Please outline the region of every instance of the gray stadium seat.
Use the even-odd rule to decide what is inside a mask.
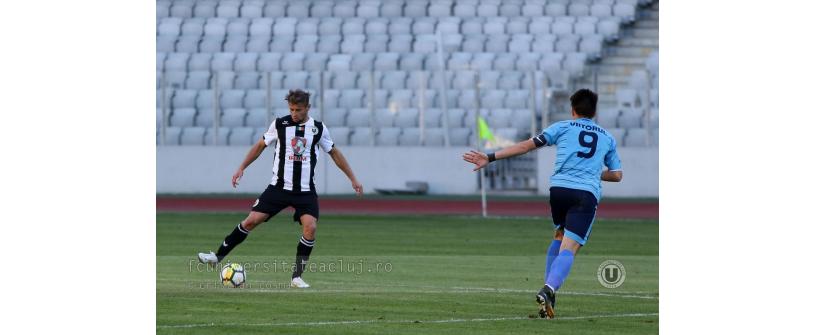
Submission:
[[[236,75],[236,73],[232,71],[213,71],[213,84],[214,86],[217,80],[217,87],[222,90],[233,89]]]
[[[220,103],[221,109],[234,108],[243,108],[243,102],[245,91],[243,90],[225,90],[221,92]]]
[[[350,136],[349,144],[353,146],[368,146],[372,145],[372,129],[367,127],[358,127],[353,129],[353,131]]]
[[[350,18],[356,15],[356,2],[335,2],[333,9],[333,17],[339,17]]]
[[[490,3],[482,2],[477,6],[476,10],[479,17],[494,17],[498,16],[498,5],[495,3]]]
[[[537,123],[537,119],[532,113],[534,112],[530,109],[516,109],[512,111],[509,126],[521,130],[529,130],[531,123]]]
[[[350,61],[345,62],[350,62],[350,70],[355,71],[368,71],[373,69],[374,60],[377,54],[371,53],[362,53],[356,54],[351,56]],[[349,67],[344,67],[343,69],[347,70]],[[331,55],[334,56],[339,56],[337,55]],[[341,55],[344,56],[349,56],[347,55]]]
[[[268,122],[267,121],[267,116],[268,112],[266,108],[255,108],[253,109],[249,109],[245,117],[245,125],[248,127],[254,127],[254,128],[267,126]]]
[[[627,130],[624,142],[624,146],[629,147],[641,147],[646,146],[647,142],[647,129],[641,128],[632,128]]]
[[[395,115],[390,109],[384,108],[380,108],[375,110],[374,117],[374,123],[376,127],[392,127],[394,123]]]
[[[407,75],[407,73],[403,71],[390,71],[384,73],[383,76],[380,87],[384,89],[389,89],[394,90],[399,89],[403,89],[407,86],[405,86]]]
[[[213,90],[200,90],[195,100],[195,108],[202,112],[204,111],[211,110],[214,102],[214,96]]]
[[[356,88],[356,84],[359,73],[355,72],[347,71],[333,71],[328,73],[328,78],[327,87],[335,89],[352,89]]]
[[[500,54],[508,51],[509,35],[489,35],[485,43],[484,51],[494,53]]]
[[[508,109],[494,109],[489,112],[488,118],[485,118],[487,122],[491,128],[505,128],[510,127],[511,123],[512,114],[512,110]]]
[[[346,119],[346,125],[350,127],[367,127],[371,125],[371,119],[370,110],[366,108],[354,108],[349,110],[349,113]]]
[[[471,130],[468,128],[450,128],[450,146],[467,146],[471,144]]]
[[[204,145],[204,135],[206,131],[206,128],[200,127],[184,127],[181,133],[180,142],[181,145],[198,145],[196,146]]]
[[[241,5],[240,1],[227,1],[223,0],[218,3],[216,10],[216,16],[219,17],[232,18],[236,18],[240,16],[240,10]]]
[[[379,11],[379,7],[380,3],[372,3],[360,2],[357,8],[357,16],[359,17],[372,18],[376,18],[380,16]]]
[[[454,2],[453,11],[453,15],[457,17],[465,17],[463,18],[473,17],[477,16],[476,4],[474,3],[465,2],[461,1]]]
[[[606,129],[610,135],[614,138],[616,142],[618,147],[622,146],[626,131],[626,129],[622,128],[606,128]]]
[[[636,101],[637,97],[636,91],[629,89],[625,88],[621,88],[616,91],[617,105],[620,108],[633,108],[637,105]]]
[[[424,69],[423,66],[425,58],[425,55],[421,54],[411,53],[401,54],[399,62],[399,69],[403,71],[419,71]]]
[[[165,131],[165,145],[172,146],[178,146],[180,143],[180,139],[182,131],[182,127],[167,127]]]
[[[196,113],[194,125],[200,127],[210,127],[214,125],[214,112],[210,111]]]
[[[288,72],[295,71],[301,71],[304,69],[303,65],[305,58],[305,54],[297,52],[291,52],[283,55],[280,65],[281,69]]]
[[[464,39],[462,43],[461,50],[468,53],[479,53],[484,52],[484,45],[488,37],[481,35],[465,35]]]
[[[493,63],[493,69],[501,71],[515,71],[515,65],[517,58],[517,54],[511,53],[498,53]]]
[[[613,6],[613,13],[615,17],[619,17],[625,22],[629,23],[635,21],[635,15],[636,9],[635,5],[624,3],[618,3]]]
[[[245,124],[245,120],[247,113],[246,109],[240,108],[231,108],[223,111],[221,121],[221,126],[228,127],[243,127]]]
[[[465,119],[467,113],[464,109],[454,108],[450,108],[447,112],[447,119],[449,123],[448,126],[451,128],[456,128],[464,126],[468,123]],[[444,112],[440,110],[439,117],[439,121],[438,126],[443,128],[444,122]],[[474,124],[474,119],[469,122]],[[425,125],[429,127],[433,125]]]
[[[339,35],[321,35],[319,42],[317,46],[317,52],[332,54],[336,54],[340,52],[340,45],[342,41],[342,37]]]
[[[259,18],[263,17],[263,9],[265,2],[261,0],[249,0],[244,2],[240,9],[240,16],[244,18]]]
[[[521,12],[523,16],[528,17],[544,17],[544,7],[542,3],[532,3],[526,2],[521,8]]]
[[[186,89],[198,89],[196,90],[208,89],[210,88],[211,72],[207,71],[192,71],[188,73],[185,85]]]
[[[156,4],[156,17],[157,19],[169,17],[170,15],[170,9],[171,3],[168,1],[157,1]]]
[[[193,90],[176,90],[172,97],[171,104],[172,109],[183,108],[191,108],[195,107],[195,101],[199,91]]]
[[[481,86],[480,86],[482,90],[491,90],[498,89],[499,81],[503,72],[499,71],[480,71],[479,78]]]
[[[403,109],[413,106],[412,102],[413,98],[413,90],[407,89],[400,89],[396,90],[393,90],[389,96],[388,101],[389,108],[391,105],[396,108]]]
[[[177,88],[184,88],[186,77],[187,72],[179,71],[165,71],[164,76],[165,83],[168,87]]]
[[[342,54],[334,54],[330,56],[327,65],[327,71],[346,71],[350,70],[352,55]]]
[[[472,69],[477,70],[493,70],[493,63],[495,59],[495,54],[491,53],[477,53],[479,54],[474,54],[472,59],[471,64]]]
[[[598,33],[604,36],[606,40],[611,41],[616,41],[619,37],[620,26],[620,22],[619,18],[615,18],[611,17],[602,20],[598,22],[597,29]]]
[[[421,136],[421,132],[419,128],[413,127],[408,128],[402,128],[402,131],[398,138],[398,145],[403,146],[416,146],[420,145]]]
[[[336,146],[337,145],[348,145],[349,143],[350,128],[344,127],[329,127],[329,133]]]
[[[604,3],[594,3],[590,8],[591,16],[599,18],[612,17],[612,8],[610,4]]]
[[[222,53],[214,53],[211,63],[211,71],[232,71],[234,62],[236,56],[235,53],[229,53],[226,52]]]
[[[304,2],[290,2],[287,8],[286,13],[287,18],[305,18],[309,16],[309,8],[311,4]]]
[[[349,110],[342,108],[330,108],[323,111],[322,119],[327,125],[335,127],[344,127],[346,124],[345,120]]]
[[[518,109],[523,108],[527,108],[529,97],[529,90],[511,90],[507,92],[506,98],[506,102],[504,104],[507,108]]]
[[[204,53],[215,53],[224,51],[223,46],[225,37],[221,36],[220,37],[210,36],[205,36],[199,43],[199,52]]]
[[[617,128],[617,119],[619,115],[619,110],[615,108],[609,109],[601,109],[597,111],[596,116],[596,122],[601,126],[606,129],[611,128]]]
[[[506,98],[507,91],[503,90],[494,89],[490,90],[482,91],[481,104],[481,108],[487,109],[491,109],[500,108],[504,106],[504,101]],[[469,108],[475,108],[474,104]]]
[[[169,125],[175,127],[188,127],[193,126],[196,115],[196,110],[193,108],[175,108],[170,115],[169,121]]]
[[[176,52],[195,53],[199,51],[198,46],[199,48],[199,37],[195,36],[182,36],[176,41],[175,48]]]
[[[495,137],[496,136],[503,137],[503,138],[513,142],[517,142],[520,138],[519,137],[519,133],[518,129],[514,128],[496,128],[494,132]]]
[[[521,85],[522,73],[518,72],[510,71],[505,71],[498,81],[498,88],[505,90],[514,89],[520,89]]]
[[[373,66],[375,70],[382,71],[394,71],[398,70],[399,54],[395,53],[381,53],[376,56]]]
[[[334,108],[338,107],[339,99],[341,91],[337,90],[330,90],[330,89],[322,92],[323,94],[324,104],[325,105],[321,107],[330,108]]]
[[[519,3],[503,3],[499,8],[499,12],[500,16],[507,17],[516,17],[521,15],[521,7]]]
[[[441,124],[442,111],[439,109],[431,108],[425,110],[423,119],[424,123],[424,127],[429,128],[434,128],[441,127],[442,123]],[[419,125],[421,126],[421,122]],[[463,110],[462,113],[463,115]]]
[[[404,3],[396,1],[386,1],[381,3],[380,12],[380,17],[398,18],[403,16],[402,8],[403,10]]]
[[[418,126],[418,109],[412,109],[406,108],[404,109],[399,109],[395,116],[394,122],[394,126],[399,127],[405,128],[416,127]]]
[[[414,39],[412,51],[418,53],[423,53],[427,54],[431,53],[436,52],[437,46],[437,40],[436,35],[428,34],[417,34]]]
[[[244,99],[244,104],[246,108],[264,108],[266,104],[266,90],[255,89],[251,89],[246,91],[246,95]]]
[[[406,3],[403,11],[405,17],[424,17],[428,15],[427,11],[428,3],[424,1],[411,1]]]
[[[560,35],[558,39],[555,44],[555,52],[565,53],[576,52],[578,51],[578,46],[580,38],[575,35]]]
[[[483,27],[484,34],[491,35],[502,35],[506,33],[506,26],[509,19],[502,17],[490,17],[485,20]]]
[[[219,127],[217,130],[218,134],[217,140],[214,140],[215,136],[215,128],[211,127],[207,127],[206,132],[204,136],[204,145],[228,145],[228,138],[232,129],[228,127]]]
[[[424,146],[440,146],[444,145],[444,128],[425,128],[425,139]]]
[[[188,36],[199,37],[203,36],[204,30],[204,25],[206,20],[202,18],[191,18],[184,20],[181,26],[181,36]]]
[[[575,2],[569,4],[568,8],[568,12],[569,16],[586,16],[590,14],[590,10],[589,6],[585,3]]]
[[[190,53],[167,53],[167,57],[164,64],[164,71],[187,71],[187,67],[190,56]]]
[[[305,70],[310,71],[322,71],[326,69],[326,63],[327,65],[329,55],[321,53],[307,53],[303,65]]]
[[[292,52],[293,48],[294,41],[295,41],[293,36],[286,36],[280,35],[282,36],[272,36],[269,46],[269,51],[277,53],[288,53]]]
[[[477,17],[470,17],[464,19],[461,24],[461,33],[465,35],[480,35],[484,33],[483,27],[485,23],[486,19]]]
[[[642,121],[644,110],[640,108],[623,108],[620,115],[618,119],[618,126],[622,128],[637,128],[642,127]]]
[[[368,35],[364,45],[364,51],[368,53],[379,53],[388,52],[388,47],[389,37],[386,35]]]
[[[381,146],[396,146],[398,143],[398,139],[403,129],[399,128],[389,127],[379,129],[376,135],[376,145]]]
[[[231,146],[247,146],[251,145],[259,139],[253,137],[254,132],[254,128],[246,127],[235,127],[231,129],[231,130],[227,138],[227,144]]]
[[[365,35],[365,20],[361,18],[348,18],[343,21],[341,28],[342,35]]]
[[[176,38],[180,35],[181,31],[182,18],[174,18],[170,18],[160,19],[157,28],[157,32],[158,36],[162,36]]]
[[[258,59],[257,64],[257,69],[262,72],[274,72],[280,70],[280,62],[283,54],[275,53],[261,53]]]
[[[557,3],[549,3],[544,7],[546,16],[556,17],[561,16],[566,16],[566,12],[567,8],[565,4],[555,2]]]

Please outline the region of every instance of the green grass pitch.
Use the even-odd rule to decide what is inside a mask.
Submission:
[[[221,287],[216,270],[197,265],[195,253],[214,249],[246,214],[157,213],[156,331],[162,334],[284,333],[381,334],[386,333],[461,334],[549,333],[554,334],[652,334],[658,332],[658,222],[653,220],[596,220],[589,243],[580,252],[569,277],[559,292],[555,320],[538,319],[534,295],[542,285],[546,251],[551,238],[551,220],[538,218],[490,218],[435,216],[322,216],[309,270],[303,277],[313,288],[302,290],[288,288],[291,264],[301,230],[285,212],[258,227],[227,259],[247,265],[247,288],[231,289]],[[625,266],[626,280],[620,287],[609,289],[599,285],[596,268],[605,260],[618,260]]]

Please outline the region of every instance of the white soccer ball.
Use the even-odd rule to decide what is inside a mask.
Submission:
[[[232,287],[234,288],[241,287],[245,284],[246,276],[244,269],[241,264],[231,263],[227,263],[222,269],[220,273],[220,278],[223,285],[227,287]]]

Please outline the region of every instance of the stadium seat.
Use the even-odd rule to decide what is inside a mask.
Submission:
[[[469,17],[471,18],[466,18],[462,20],[461,27],[461,33],[465,35],[480,35],[484,33],[483,28],[485,22],[485,18],[473,17]]]
[[[160,19],[157,28],[157,32],[158,36],[162,36],[167,37],[176,38],[181,34],[181,30],[182,18],[177,18],[172,17],[170,18]]]
[[[643,126],[642,121],[644,110],[640,108],[623,108],[620,115],[618,119],[618,126],[622,128],[638,128]]]
[[[473,88],[476,83],[475,76],[476,72],[474,71],[464,70],[466,71],[458,71],[450,73],[449,75],[454,75],[455,76],[452,82],[452,88],[459,89],[464,89]]]
[[[269,51],[276,53],[288,53],[292,52],[293,48],[294,41],[295,41],[293,36],[286,36],[280,35],[282,36],[275,36],[271,37],[269,45]]]
[[[348,18],[353,18],[356,14],[356,2],[335,2],[333,9],[333,16],[335,17]]]
[[[185,146],[194,145],[199,146],[204,144],[204,136],[207,128],[201,127],[184,127],[181,133],[180,144]]]
[[[539,3],[532,3],[526,2],[521,8],[521,14],[526,17],[544,17],[544,8],[543,4]]]
[[[190,53],[166,53],[167,57],[164,63],[164,71],[187,71],[188,62],[190,58]]]
[[[308,87],[309,73],[305,71],[287,71],[283,81],[283,87],[293,89],[305,89]]]
[[[421,144],[421,132],[419,128],[413,127],[408,128],[402,128],[402,131],[398,138],[398,146],[417,146]]]
[[[349,110],[342,108],[329,108],[324,111],[322,118],[325,123],[330,126],[335,127],[343,127],[347,125],[345,120]]]
[[[220,104],[221,109],[234,108],[243,108],[243,102],[245,91],[243,90],[226,90],[222,91],[220,99]]]
[[[226,29],[226,33],[228,37],[232,36],[233,37],[238,37],[236,36],[244,37],[248,36],[250,20],[248,19],[231,19],[227,24]]]
[[[508,47],[509,52],[514,53],[525,54],[529,53],[531,49],[531,45],[534,38],[532,35],[526,34],[514,34],[509,42]]]
[[[303,64],[306,71],[322,71],[326,70],[326,63],[327,65],[329,55],[321,53],[306,53],[306,57]]]
[[[379,8],[380,3],[376,2],[360,2],[357,8],[357,12],[356,13],[357,17],[371,18],[375,18],[380,17]]]
[[[224,36],[219,37],[209,36],[205,36],[199,43],[199,52],[204,53],[216,53],[224,51],[223,46],[225,38]]]
[[[508,48],[509,37],[506,35],[490,35],[486,40],[484,49],[486,52],[499,53],[498,54],[507,52]]]
[[[528,90],[511,90],[507,92],[506,98],[506,102],[504,104],[505,107],[515,109],[528,108],[529,92]]]
[[[334,108],[338,107],[339,102],[340,92],[339,90],[326,90],[322,92],[323,94],[324,104],[325,105],[321,107],[330,108]]]
[[[255,128],[260,127],[264,127],[268,125],[267,116],[268,112],[266,108],[255,108],[253,109],[249,109],[245,117],[245,125],[248,127],[253,127]]]
[[[234,70],[239,72],[248,71],[256,71],[257,67],[258,53],[237,53],[234,62]]]
[[[200,127],[210,127],[214,125],[214,118],[215,120],[214,112],[210,111],[205,111],[207,112],[200,112],[195,115],[194,122],[195,126]]]
[[[232,129],[228,127],[219,127],[217,130],[217,141],[215,138],[216,129],[213,127],[207,127],[206,132],[204,136],[204,145],[228,145],[228,138]]]
[[[403,71],[420,71],[424,69],[423,66],[425,59],[425,55],[421,54],[412,53],[400,54],[399,69]]]
[[[374,60],[377,54],[371,53],[361,53],[353,55],[350,59],[350,70],[355,71],[368,71],[373,69]],[[338,55],[331,55],[334,56],[340,56]],[[341,56],[347,56],[346,54]],[[344,69],[348,69],[346,66]]]
[[[444,146],[444,129],[440,128],[425,128],[424,146]]]
[[[287,71],[301,71],[304,69],[303,65],[305,58],[305,54],[298,52],[291,52],[284,54],[281,60],[280,66],[282,70]]]
[[[346,119],[346,125],[350,127],[367,127],[372,125],[370,110],[367,108],[353,108],[349,110],[349,113]]]
[[[259,82],[260,84],[261,77],[260,73],[256,72],[243,72],[241,73],[237,73],[234,83],[234,88],[237,89],[251,90],[256,89],[260,87]]]
[[[586,16],[590,14],[590,6],[585,3],[577,2],[573,2],[568,5],[568,15],[573,17],[580,16]]]
[[[388,47],[389,37],[386,35],[368,35],[363,48],[365,52],[370,53],[383,53],[388,51]]]
[[[617,90],[616,94],[617,104],[618,108],[633,108],[637,106],[636,101],[637,97],[636,91],[631,89],[622,88]]]
[[[198,91],[197,99],[196,97],[195,102],[195,108],[200,111],[203,112],[211,110],[213,108],[214,98],[214,91],[210,89],[208,90],[202,90]]]
[[[266,105],[266,90],[256,89],[251,89],[246,91],[246,95],[244,99],[244,104],[245,108],[264,108]]]
[[[413,106],[412,102],[413,98],[413,90],[407,89],[398,89],[391,91],[388,100],[388,107],[403,109]]]
[[[500,53],[496,52],[497,55],[493,63],[493,69],[501,71],[511,71],[515,70],[515,64],[517,60],[517,54],[511,53]]]
[[[490,127],[495,128],[505,128],[510,127],[511,123],[512,114],[512,110],[508,109],[491,109],[486,119]]]
[[[350,128],[344,127],[329,127],[329,134],[336,145],[348,145],[349,143]]]
[[[344,71],[333,71],[326,73],[330,76],[328,78],[327,87],[335,89],[352,89],[356,88],[356,83],[358,76],[358,72]]]
[[[164,75],[164,79],[165,83],[168,87],[175,88],[184,88],[187,72],[179,71],[165,71]]]
[[[373,124],[377,127],[381,128],[382,127],[391,127],[394,125],[395,113],[390,110],[386,108],[380,108],[375,110]]]
[[[395,53],[381,53],[376,56],[373,66],[374,66],[374,70],[381,71],[394,71],[398,70],[399,54]]]
[[[257,63],[257,70],[264,72],[274,72],[280,70],[280,62],[283,54],[275,53],[260,53]]]
[[[323,21],[320,19],[309,18],[305,19],[299,19],[296,24],[294,31],[295,35],[319,35],[320,33],[319,24]],[[334,24],[338,24],[338,21],[329,21],[328,25]],[[340,30],[335,30],[334,33],[335,34]],[[326,29],[330,27],[327,26]]]
[[[286,18],[305,18],[309,16],[311,3],[306,2],[301,2],[290,2],[287,8],[286,13]]]
[[[380,12],[380,17],[394,18],[398,18],[403,16],[403,9],[404,3],[400,1],[385,1],[381,3]]]
[[[381,146],[395,146],[398,144],[398,140],[402,130],[401,128],[388,127],[384,127],[379,129],[376,135],[376,145]]]
[[[428,3],[424,1],[420,0],[415,0],[413,1],[406,2],[405,6],[403,10],[405,17],[426,17],[428,13],[427,12]]]
[[[479,54],[474,54],[471,63],[471,68],[475,70],[493,70],[493,63],[495,59],[495,54],[491,53],[477,53]]]
[[[465,35],[464,39],[462,43],[461,50],[468,53],[479,53],[484,52],[484,47],[487,37],[480,35]]]
[[[202,18],[188,18],[190,19],[185,19],[181,26],[181,35],[184,36],[199,37],[203,36],[204,32],[204,25],[206,20]]]
[[[218,4],[216,8],[216,17],[233,18],[238,18],[240,15],[240,10],[241,5],[240,1],[231,1],[221,0]]]
[[[467,146],[471,144],[471,130],[468,128],[450,128],[450,146]]]
[[[211,71],[233,71],[234,61],[236,57],[235,53],[229,53],[223,52],[225,53],[217,53],[213,54],[213,57],[211,63]]]
[[[461,18],[457,17],[445,17],[443,18],[439,18],[436,28],[436,30],[444,36],[454,34],[460,34]]]
[[[405,86],[407,77],[407,73],[403,71],[388,71],[383,74],[383,77],[380,83],[380,87],[384,89],[388,89],[392,90],[403,89],[407,87]]]
[[[199,37],[195,36],[181,36],[176,42],[175,47],[175,51],[178,52],[191,53],[195,53],[199,51],[198,46],[199,48]]]
[[[327,71],[346,71],[350,70],[352,55],[342,54],[334,54],[330,56],[327,65]]]
[[[240,8],[240,17],[247,18],[251,18],[251,19],[263,17],[263,9],[265,2],[261,0],[246,0]]]
[[[526,130],[530,129],[530,125],[534,123],[538,123],[536,116],[532,114],[534,111],[530,109],[516,109],[512,110],[511,117],[509,122],[509,126],[520,130]]]
[[[213,88],[216,84],[219,89],[224,90],[233,89],[236,75],[236,73],[232,71],[213,71],[213,78],[212,80],[213,84]]]
[[[240,108],[231,108],[223,111],[221,119],[221,126],[228,127],[243,127],[245,124],[245,120],[247,113],[246,109]]]
[[[441,122],[442,111],[439,109],[431,108],[425,110],[423,120],[425,128],[434,128],[441,127],[442,123]],[[420,127],[423,124],[419,123]],[[463,110],[462,113],[463,115]]]
[[[230,146],[247,146],[251,145],[259,139],[253,138],[254,128],[246,127],[236,127],[232,128],[227,138],[227,144]]]
[[[624,146],[629,147],[643,147],[647,145],[647,129],[641,128],[632,128],[627,130],[626,135],[624,141]]]
[[[482,2],[476,8],[477,15],[480,17],[497,17],[499,13],[498,12],[498,6],[496,3]]]
[[[626,130],[627,129],[621,128],[606,128],[606,129],[610,135],[614,138],[616,142],[618,147],[623,145],[623,141],[625,136]]]
[[[399,127],[405,128],[416,127],[418,126],[418,114],[419,114],[417,109],[403,108],[405,109],[399,109],[395,116],[394,122],[394,126]]]
[[[566,12],[567,8],[565,4],[556,2],[554,3],[548,3],[544,8],[546,17],[547,16],[555,17],[562,16],[566,16]]]
[[[169,121],[169,125],[173,127],[189,127],[193,126],[196,115],[196,110],[193,108],[174,108],[170,116]]]
[[[358,127],[353,129],[353,131],[350,136],[349,144],[353,146],[369,146],[373,145],[373,138],[372,129],[367,127]]]
[[[211,72],[207,71],[192,71],[188,73],[186,82],[184,86],[188,89],[192,89],[201,90],[210,88]]]
[[[498,88],[505,90],[509,90],[520,89],[521,85],[522,73],[518,72],[510,71],[505,71],[499,79],[498,82]]]
[[[176,146],[180,145],[180,139],[182,131],[182,127],[167,127],[165,131],[165,145],[172,146]]]
[[[251,136],[252,140],[251,144],[255,143],[264,137],[264,135],[268,130],[268,126],[263,126],[265,127],[261,127],[253,128],[253,132]],[[276,144],[276,139],[273,139],[273,146],[275,142]]]
[[[609,109],[601,109],[597,111],[596,116],[596,122],[601,126],[606,129],[611,128],[617,128],[617,119],[619,115],[619,110],[615,108]]]
[[[500,16],[505,17],[515,17],[520,16],[522,11],[520,6],[519,3],[503,3],[499,8],[499,12]]]
[[[484,34],[491,35],[502,35],[506,33],[506,26],[509,19],[502,17],[490,17],[485,20],[483,27]]]
[[[319,42],[317,46],[317,52],[332,54],[336,54],[340,52],[340,45],[342,41],[342,37],[339,35],[324,35],[320,37]]]
[[[622,19],[623,22],[630,23],[635,20],[635,15],[636,9],[635,5],[624,3],[618,3],[613,6],[613,15]]]
[[[465,18],[477,16],[477,12],[475,3],[466,2],[460,1],[456,1],[458,2],[454,2],[453,11],[453,16]]]
[[[513,142],[517,142],[520,138],[519,137],[519,133],[518,129],[514,128],[496,128],[494,132],[494,135],[505,139]]]
[[[191,108],[195,107],[195,101],[199,91],[193,90],[176,90],[172,97],[171,106],[173,109],[182,108]]]
[[[468,113],[465,109],[455,108],[449,108],[447,112],[447,122],[449,122],[448,127],[452,128],[456,128],[464,126],[468,124],[468,123],[465,119]],[[445,122],[444,118],[445,118],[443,110],[439,114],[439,121],[438,126],[443,127]],[[475,120],[471,120],[468,122],[474,125]],[[426,126],[431,126],[430,124]]]
[[[418,34],[415,38],[413,45],[412,51],[418,53],[422,53],[427,54],[436,52],[437,46],[437,40],[436,35],[426,34]]]

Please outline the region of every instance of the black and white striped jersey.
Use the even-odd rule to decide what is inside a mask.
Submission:
[[[268,147],[276,139],[275,158],[273,166],[273,176],[270,184],[278,188],[293,192],[315,192],[314,175],[315,167],[319,157],[318,146],[327,153],[333,149],[334,145],[328,130],[323,123],[310,118],[305,123],[295,124],[290,115],[275,119],[262,138]]]

